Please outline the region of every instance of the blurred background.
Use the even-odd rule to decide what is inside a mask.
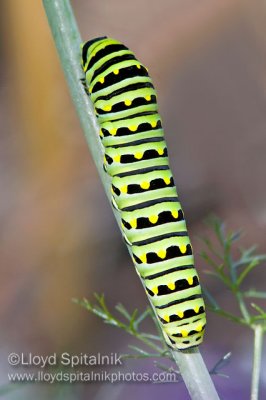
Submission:
[[[1,32],[1,64],[0,97],[1,137],[0,153],[1,289],[0,296],[1,384],[5,384],[10,370],[5,357],[11,352],[31,352],[35,354],[50,354],[54,352],[89,353],[128,352],[128,344],[137,344],[124,333],[103,323],[73,302],[72,298],[93,298],[93,292],[105,293],[109,306],[121,302],[132,312],[134,308],[145,309],[147,299],[128,255],[102,187],[73,107],[51,36],[41,1],[31,0],[7,0],[0,3]],[[149,69],[159,95],[159,103],[167,138],[172,168],[187,218],[201,280],[230,311],[230,300],[218,284],[204,274],[205,265],[199,254],[203,245],[196,237],[209,233],[202,221],[213,212],[225,220],[230,229],[243,229],[246,233],[241,242],[243,246],[258,243],[260,252],[266,252],[266,186],[265,182],[266,162],[266,49],[265,45],[266,5],[262,0],[164,0],[126,2],[121,0],[84,1],[73,0],[72,4],[84,40],[99,36],[108,35],[124,42]],[[233,357],[226,371],[230,379],[215,378],[221,398],[248,400],[252,359],[252,336],[249,331],[209,313],[206,338],[202,351],[209,368],[226,353],[232,351]],[[169,396],[184,400],[189,398],[182,385],[122,384],[49,385],[45,384],[25,385],[4,395],[5,399],[112,399],[159,399]],[[127,361],[127,370],[153,371],[152,361]],[[261,269],[249,284],[265,290],[266,272]],[[262,379],[262,392],[266,390],[265,367]]]

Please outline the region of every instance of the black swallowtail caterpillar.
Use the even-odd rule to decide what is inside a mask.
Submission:
[[[180,204],[169,163],[164,135],[156,99],[156,92],[146,69],[128,48],[118,41],[105,37],[100,37],[82,44],[82,66],[85,74],[84,85],[93,103],[100,127],[100,135],[104,150],[104,169],[111,178],[112,203],[120,214],[124,238],[130,247],[135,267],[146,289],[149,298],[155,310],[167,344],[172,348],[182,350],[199,345],[202,341],[206,322],[205,309],[197,273],[194,267],[194,261],[183,212]]]

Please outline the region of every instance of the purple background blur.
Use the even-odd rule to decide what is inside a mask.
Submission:
[[[0,204],[1,232],[1,290],[0,294],[1,384],[7,383],[7,373],[16,370],[8,365],[6,359],[9,352],[44,354],[68,352],[72,354],[89,353],[128,352],[128,344],[138,344],[135,340],[119,330],[107,325],[71,301],[72,297],[93,299],[93,292],[105,293],[109,306],[122,302],[131,312],[135,308],[146,309],[147,299],[125,248],[90,155],[65,83],[41,3],[35,0],[7,0],[0,3],[1,27],[1,70],[0,103],[1,129],[0,162],[1,200]],[[157,90],[173,171],[187,219],[201,280],[228,310],[232,307],[229,294],[217,282],[204,275],[205,264],[199,256],[203,244],[196,237],[208,232],[202,221],[211,213],[215,213],[225,220],[230,229],[242,228],[246,233],[241,242],[243,246],[258,244],[260,252],[266,252],[266,187],[265,182],[266,160],[266,51],[265,43],[266,7],[262,1],[224,0],[161,0],[127,2],[120,0],[85,1],[72,0],[73,6],[84,40],[107,35],[124,42],[148,68]],[[224,371],[230,379],[215,377],[221,399],[249,399],[252,358],[252,334],[248,330],[209,313],[205,342],[200,349],[210,369],[226,352],[233,352],[230,364]],[[82,399],[105,400],[175,398],[185,400],[189,397],[182,384],[88,384],[65,385],[36,384],[23,386],[5,395],[5,399]],[[152,361],[128,360],[121,371],[157,371]],[[266,272],[261,267],[247,284],[265,290]],[[261,400],[266,389],[265,358],[261,386]]]

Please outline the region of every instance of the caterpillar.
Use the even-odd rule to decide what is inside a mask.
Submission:
[[[157,96],[146,66],[142,65],[128,48],[118,41],[107,37],[99,37],[81,45],[81,63],[85,75],[84,86],[92,101],[100,127],[99,133],[104,150],[103,168],[111,179],[112,204],[119,212],[123,235],[128,246],[137,272],[145,288],[150,301],[155,311],[168,347],[179,350],[185,350],[198,345],[202,342],[206,323],[205,308],[198,277],[194,264],[194,260],[183,211],[180,204],[169,163],[167,149],[157,103]]]

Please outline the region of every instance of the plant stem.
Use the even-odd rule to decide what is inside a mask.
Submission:
[[[178,366],[183,379],[189,392],[191,399],[196,400],[219,400],[219,398],[212,381],[198,348],[188,350],[187,352],[172,351],[173,356]],[[190,378],[192,374],[193,379]]]
[[[104,172],[102,167],[103,149],[99,137],[99,128],[91,102],[85,92],[80,79],[84,77],[80,65],[80,45],[82,41],[69,0],[43,0],[44,7],[47,15],[48,20],[70,90],[74,104],[76,108],[93,158],[108,197],[110,200],[110,178]],[[191,396],[191,400],[217,400],[219,399],[205,365],[198,350],[188,353],[174,352],[175,359],[179,366]],[[120,222],[118,213],[114,213],[118,222]]]
[[[69,0],[43,0],[44,6],[55,43],[66,79],[71,93],[72,100],[75,106],[92,156],[95,163],[102,182],[107,193],[108,198],[110,199],[110,177],[103,171],[102,160],[103,148],[100,141],[99,134],[99,126],[95,116],[94,109],[90,100],[83,87],[81,80],[84,76],[80,63],[80,46],[82,41],[73,12],[71,5]]]
[[[237,300],[239,304],[240,310],[247,324],[249,324],[250,320],[250,315],[248,311],[244,300],[243,297],[242,293],[241,293],[238,288],[236,293],[235,293]]]
[[[251,395],[251,400],[258,400],[259,390],[259,383],[260,373],[261,363],[261,359],[263,340],[264,330],[262,325],[258,324],[254,326],[254,346],[253,367],[252,374]]]
[[[232,283],[236,286],[235,287],[233,291],[239,304],[240,310],[246,322],[249,323],[250,319],[250,316],[247,308],[242,294],[240,290],[239,289],[239,285],[236,285],[237,279],[236,268],[235,270],[234,265],[232,257],[230,253],[231,247],[231,245],[226,244],[224,245],[225,253],[225,262],[227,263],[229,270],[231,278]]]

